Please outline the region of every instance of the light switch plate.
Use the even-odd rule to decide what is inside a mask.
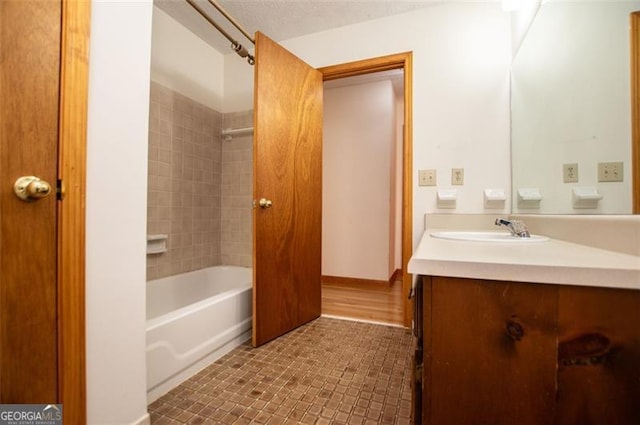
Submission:
[[[427,170],[419,170],[419,186],[435,186],[436,184],[436,170],[434,169],[429,169]]]
[[[451,173],[451,184],[454,185],[463,185],[464,183],[464,169],[462,168],[452,168]]]

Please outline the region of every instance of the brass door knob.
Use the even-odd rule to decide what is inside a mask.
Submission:
[[[259,201],[259,206],[264,209],[269,208],[272,206],[272,201],[264,198],[261,198]]]
[[[21,199],[25,201],[34,201],[48,196],[52,193],[51,185],[47,182],[35,176],[23,176],[18,178],[14,184],[14,193]]]

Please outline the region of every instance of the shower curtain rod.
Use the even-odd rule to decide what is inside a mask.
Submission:
[[[235,136],[242,136],[244,135],[253,134],[254,127],[246,127],[244,128],[233,129],[231,128],[223,129],[221,132],[221,136],[223,136],[225,141],[231,141],[234,135]]]
[[[234,51],[242,58],[247,58],[247,62],[251,65],[255,65],[255,58],[249,53],[247,49],[243,46],[229,34],[211,18],[196,4],[194,0],[185,0],[193,8],[206,20],[222,34],[226,38],[232,43],[231,46]],[[256,43],[252,38],[247,36],[246,32],[225,12],[223,12],[221,7],[212,0],[208,0],[210,4],[211,4],[219,11],[254,44]]]
[[[246,31],[244,29],[229,13],[218,4],[216,0],[208,0],[209,3],[215,8],[231,23],[253,44],[255,45],[255,41],[253,37]]]

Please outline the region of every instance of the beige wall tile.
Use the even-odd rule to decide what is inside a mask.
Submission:
[[[220,263],[220,251],[211,249],[212,244],[220,244],[220,194],[219,175],[221,171],[214,168],[220,166],[220,132],[221,114],[195,102],[188,98],[152,81],[150,101],[149,166],[148,215],[148,234],[168,233],[168,252],[158,255],[148,256],[147,280],[154,279],[174,274],[186,272]],[[201,232],[211,235],[207,245],[202,244]],[[198,192],[206,191],[204,199],[198,199]],[[205,175],[204,169],[210,170]],[[199,185],[196,189],[195,180]]]
[[[148,223],[148,234],[164,233],[168,235],[168,252],[158,255],[148,256],[147,273],[148,280],[221,264],[252,266],[252,136],[236,137],[230,142],[222,142],[220,135],[222,128],[239,128],[252,126],[253,111],[237,112],[224,115],[152,81],[150,101]]]

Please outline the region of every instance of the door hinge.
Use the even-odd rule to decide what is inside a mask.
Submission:
[[[64,183],[62,179],[58,179],[56,185],[56,196],[57,200],[64,200],[65,194],[65,188]]]

